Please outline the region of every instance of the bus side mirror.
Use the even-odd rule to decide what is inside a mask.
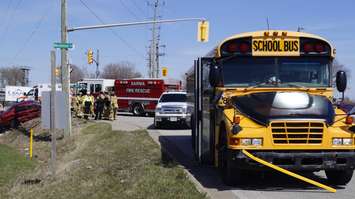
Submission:
[[[347,80],[346,73],[343,71],[338,71],[336,74],[336,86],[338,91],[343,93],[345,90],[347,86]]]
[[[216,87],[221,85],[222,81],[222,74],[221,70],[219,66],[211,66],[209,76],[209,80],[211,87]]]

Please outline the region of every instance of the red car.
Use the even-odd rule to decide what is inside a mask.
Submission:
[[[40,104],[34,101],[24,101],[15,104],[6,110],[0,112],[0,130],[9,127],[13,128],[17,128],[20,124],[36,118],[41,116],[41,108]]]

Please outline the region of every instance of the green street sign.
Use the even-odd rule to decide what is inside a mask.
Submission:
[[[55,43],[54,44],[54,48],[66,49],[70,49],[73,48],[73,44],[71,43],[61,43],[57,42]]]

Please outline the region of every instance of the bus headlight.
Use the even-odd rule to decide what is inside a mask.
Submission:
[[[351,145],[353,144],[353,140],[350,138],[334,138],[333,137],[332,144],[336,146],[345,145]]]
[[[343,145],[352,145],[353,143],[351,138],[343,138]]]
[[[342,139],[340,138],[333,138],[333,140],[332,144],[335,145],[342,145]]]
[[[258,138],[242,138],[240,143],[241,143],[242,146],[261,146],[262,144],[262,139]]]
[[[241,140],[241,145],[246,146],[251,145],[252,141],[251,139],[247,138],[246,139],[244,138],[242,139]]]
[[[262,144],[262,139],[252,139],[252,145],[257,146],[261,146]]]

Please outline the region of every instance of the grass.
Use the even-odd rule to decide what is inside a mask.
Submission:
[[[192,182],[190,182],[182,168],[173,163],[166,165],[161,162],[161,152],[159,146],[151,139],[146,131],[124,132],[112,131],[109,124],[100,123],[92,125],[84,129],[80,135],[75,138],[75,145],[69,153],[63,155],[58,166],[58,173],[56,178],[50,178],[44,179],[41,183],[33,185],[18,185],[12,189],[11,193],[9,194],[10,198],[35,198],[39,199],[50,198],[76,199],[77,198],[93,199],[130,198],[149,198],[153,199],[160,198],[205,198],[205,195],[198,192]],[[66,147],[62,143],[61,147]]]
[[[16,176],[17,177],[26,171],[27,171],[34,168],[36,164],[32,161],[28,160],[15,149],[9,146],[0,144],[0,198],[2,198],[1,195],[2,195],[8,190],[9,186],[12,182],[16,180]]]

